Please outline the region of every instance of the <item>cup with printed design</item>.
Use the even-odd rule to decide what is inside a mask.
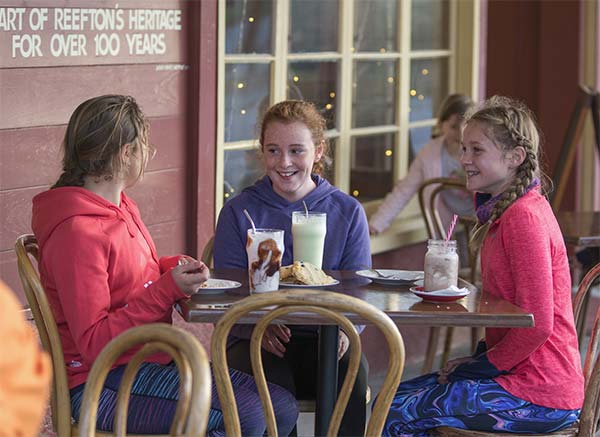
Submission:
[[[326,213],[321,212],[293,211],[292,215],[293,261],[302,261],[311,263],[320,269],[322,265],[325,238],[327,230]]]
[[[284,231],[279,229],[270,229],[258,228],[256,229],[248,229],[247,234],[247,242],[246,246],[248,261],[249,287],[251,293],[259,293],[279,290],[279,271],[284,251]]]

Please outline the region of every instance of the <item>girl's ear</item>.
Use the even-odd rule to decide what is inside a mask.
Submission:
[[[525,150],[522,146],[518,146],[508,152],[509,166],[512,168],[516,168],[520,166],[524,161],[527,155]]]
[[[315,157],[314,161],[315,163],[319,161],[324,153],[325,143],[323,139],[318,145],[315,145]]]

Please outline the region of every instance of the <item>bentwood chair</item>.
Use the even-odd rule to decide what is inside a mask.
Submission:
[[[448,223],[443,223],[437,207],[443,195],[451,190],[462,192],[468,196],[472,196],[471,192],[467,190],[465,183],[457,179],[449,178],[433,178],[423,182],[419,189],[418,196],[422,215],[425,222],[429,238],[444,240]],[[463,247],[467,248],[467,255],[460,254],[461,261],[466,259],[466,265],[461,268],[459,272],[460,277],[474,284],[478,283],[478,253],[467,247],[476,220],[474,216],[458,216],[458,231],[462,231]],[[427,350],[422,372],[429,373],[432,369],[436,353],[441,328],[430,328],[430,333]],[[449,326],[446,330],[446,336],[442,358],[442,367],[448,361],[454,329]],[[472,346],[474,349],[479,336],[476,328],[472,329]]]
[[[107,375],[115,361],[125,352],[138,345],[143,345],[127,365],[118,391],[116,411],[113,428],[115,435],[126,435],[128,402],[135,377],[141,365],[147,357],[158,352],[169,353],[176,363],[180,377],[179,400],[170,432],[171,436],[184,436],[189,437],[205,435],[207,427],[211,401],[211,383],[210,366],[206,353],[196,338],[185,331],[167,324],[156,323],[132,328],[122,333],[109,342],[98,356],[91,369],[84,391],[79,422],[79,435],[84,436],[94,436],[99,399]]]
[[[332,320],[344,330],[350,341],[349,353],[351,354],[348,370],[331,418],[327,435],[336,437],[358,371],[361,352],[360,336],[345,314],[357,314],[379,328],[386,338],[390,353],[387,373],[380,392],[374,406],[367,426],[366,435],[371,436],[380,435],[403,370],[405,355],[402,338],[396,326],[387,315],[362,300],[339,293],[313,290],[289,290],[252,295],[234,304],[223,316],[216,325],[211,344],[211,355],[213,362],[213,372],[221,404],[232,406],[223,410],[225,426],[227,435],[240,435],[240,424],[228,370],[226,352],[226,339],[232,326],[250,312],[269,310],[255,326],[251,339],[251,359],[254,377],[259,390],[269,436],[277,436],[276,422],[262,364],[261,349],[262,338],[265,330],[270,323],[290,313],[302,313],[302,317],[310,317],[310,312]]]
[[[19,274],[44,350],[48,352],[51,357],[53,368],[53,377],[50,403],[53,427],[59,437],[79,436],[80,431],[71,414],[71,405],[65,361],[57,325],[44,289],[33,261],[38,261],[39,253],[38,244],[34,235],[28,234],[18,237],[15,246]],[[206,373],[202,364],[199,374],[190,375],[188,371],[191,365],[190,359],[177,349],[177,345],[171,345],[167,343],[165,347],[172,351],[176,362],[183,362],[179,368],[182,372],[180,390],[183,399],[178,405],[178,410],[171,431],[180,431],[185,423],[190,406],[190,387],[197,391],[197,380],[205,382],[210,388],[210,376],[206,379]],[[197,351],[195,346],[188,346],[193,343],[188,339],[185,344],[193,353],[192,357],[196,360],[198,354],[203,353]],[[181,337],[177,328],[171,328],[166,336]],[[105,362],[108,367],[96,371],[110,370],[110,364]],[[113,435],[109,433],[97,432],[96,435]],[[96,383],[89,376],[87,384]],[[159,340],[166,335],[161,334],[155,340]],[[160,327],[161,331],[166,331],[167,327]],[[185,334],[191,336],[192,340],[196,341],[192,334]],[[210,396],[206,405],[210,406]],[[156,342],[154,344],[150,348],[156,348]],[[82,409],[81,416],[86,413]],[[182,342],[182,339],[174,341]]]
[[[585,383],[584,402],[579,422],[573,426],[563,430],[543,435],[561,437],[591,437],[595,435],[600,414],[600,362],[598,353],[600,348],[600,307],[596,313],[595,320],[584,362],[584,373]],[[600,275],[600,262],[587,272],[582,280],[573,301],[574,320],[576,325],[582,316],[581,312],[584,301],[592,285]],[[434,435],[442,437],[491,437],[500,436],[521,437],[529,436],[533,434],[516,434],[510,433],[473,431],[447,427],[441,427],[434,430]]]
[[[214,239],[214,235],[210,237],[210,238],[205,245],[202,253],[201,260],[206,266],[211,267],[213,266],[213,259]]]

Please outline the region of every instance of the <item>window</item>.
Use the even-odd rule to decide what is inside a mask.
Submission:
[[[288,98],[309,100],[316,104],[328,121],[333,168],[327,176],[334,184],[363,202],[381,199],[405,173],[411,160],[430,138],[439,104],[446,94],[457,90],[455,33],[457,10],[463,2],[433,0],[222,0],[220,4],[219,43],[220,51],[217,186],[217,209],[263,174],[257,150],[258,123],[262,114],[271,104]]]

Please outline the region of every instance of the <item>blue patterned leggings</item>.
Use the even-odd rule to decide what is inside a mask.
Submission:
[[[179,377],[176,365],[172,362],[168,366],[154,363],[143,363],[134,381],[129,404],[127,429],[129,433],[156,434],[168,434],[174,415],[178,398]],[[263,436],[266,426],[257,389],[252,376],[236,370],[230,369],[229,373],[232,381],[241,425],[242,436]],[[97,429],[105,431],[112,431],[115,412],[117,393],[125,366],[119,366],[109,372],[100,397],[97,420]],[[268,384],[277,420],[279,435],[287,436],[294,427],[298,416],[297,402],[290,392],[274,384]],[[224,436],[225,432],[220,402],[213,382],[212,388],[211,407],[209,415],[208,432],[209,436]],[[79,419],[80,410],[85,383],[71,390],[72,415],[75,420]]]
[[[429,436],[428,430],[442,426],[449,426],[457,428],[484,431],[495,431],[521,433],[549,433],[567,427],[578,420],[580,410],[562,410],[542,407],[520,399],[507,392],[492,379],[472,380],[467,379],[445,384],[437,383],[438,373],[431,373],[413,379],[400,384],[393,401],[383,431],[383,436]]]

